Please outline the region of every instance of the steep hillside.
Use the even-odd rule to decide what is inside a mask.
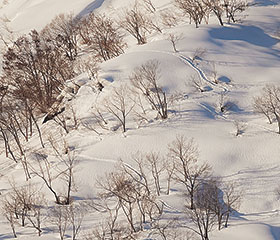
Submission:
[[[120,168],[120,158],[130,170],[139,171],[133,157],[138,151],[145,155],[150,152],[157,152],[162,160],[167,159],[171,162],[169,149],[171,144],[180,134],[189,139],[193,138],[198,147],[199,157],[198,164],[206,162],[212,167],[213,176],[218,177],[226,184],[233,184],[241,197],[240,202],[230,217],[229,226],[218,231],[215,224],[208,239],[215,240],[280,240],[280,231],[279,196],[276,192],[280,182],[279,147],[280,142],[277,123],[269,124],[264,116],[255,112],[253,107],[254,97],[260,96],[266,84],[280,85],[279,71],[280,67],[280,1],[255,1],[242,15],[242,21],[221,26],[212,14],[208,24],[202,23],[198,28],[186,21],[182,21],[176,26],[163,28],[161,33],[153,31],[148,37],[145,45],[137,45],[135,39],[127,34],[124,36],[128,46],[124,54],[101,63],[97,79],[105,87],[101,92],[96,89],[96,79],[90,79],[86,72],[78,76],[72,81],[81,86],[76,94],[62,102],[67,119],[73,118],[73,111],[79,123],[76,127],[72,127],[69,133],[53,121],[48,122],[40,125],[44,141],[48,141],[50,136],[57,140],[59,147],[63,148],[63,139],[74,151],[78,163],[75,169],[75,182],[77,189],[73,194],[74,202],[89,205],[98,197],[97,181],[105,182],[110,176],[105,174]],[[8,0],[1,3],[0,15],[8,21],[7,25],[19,35],[28,32],[33,28],[40,30],[58,14],[72,12],[77,16],[84,16],[92,11],[107,14],[117,19],[125,7],[131,4],[131,0]],[[161,119],[144,99],[142,107],[137,100],[138,94],[129,90],[132,88],[131,77],[135,69],[149,61],[157,61],[160,85],[170,101],[167,119]],[[184,186],[173,179],[169,195],[166,194],[166,172],[162,176],[162,190],[158,199],[163,205],[163,213],[159,219],[170,225],[170,232],[185,233],[185,226],[193,226],[185,212],[188,199],[185,194]],[[55,206],[52,194],[36,174],[29,181],[45,193],[48,204],[43,213],[42,228],[42,237],[38,237],[34,228],[28,223],[26,227],[16,226],[19,239],[60,239],[54,222],[49,223],[51,209]],[[4,156],[4,148],[0,160],[0,189],[3,199],[11,189],[10,181],[22,186],[27,184],[21,165]],[[126,132],[122,132],[121,123],[106,107],[116,88],[118,93],[123,85],[128,109],[135,107],[126,117]],[[89,207],[85,215],[80,236],[76,239],[86,239],[86,234],[99,227],[105,222],[106,214]],[[34,167],[38,159],[33,153],[42,150],[37,132],[26,145],[28,160]],[[160,12],[173,11],[173,3],[168,0],[152,0],[157,11],[153,21],[157,21]],[[150,230],[148,223],[139,234],[135,235],[135,239],[164,239],[154,230]],[[6,219],[0,216],[0,239],[13,239],[11,229]],[[180,37],[175,52],[169,39],[171,33]],[[117,219],[127,230],[124,214]],[[59,191],[63,191],[63,182],[54,183]],[[50,151],[51,164],[55,163],[55,154]],[[71,231],[69,226],[65,239],[71,239]],[[138,114],[141,108],[146,110],[144,117]],[[203,89],[203,93],[194,87],[195,83]],[[83,53],[85,58],[90,58],[90,53]],[[172,218],[177,219],[175,224],[169,222]],[[191,239],[202,239],[196,234]],[[99,110],[106,120],[100,119]],[[237,123],[240,131],[236,137]],[[47,143],[47,148],[51,149],[51,144]],[[168,239],[175,239],[173,234]],[[88,239],[99,239],[96,236]]]

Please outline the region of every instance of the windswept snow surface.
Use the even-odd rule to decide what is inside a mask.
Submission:
[[[104,0],[8,0],[9,4],[4,4],[2,0],[0,12],[0,16],[7,18],[10,22],[11,27],[16,31],[23,32],[27,32],[31,29],[35,29],[39,30],[43,27],[49,22],[57,15],[63,13],[72,13],[76,15],[83,15],[101,6]]]
[[[252,107],[253,97],[259,95],[263,87],[268,83],[280,84],[280,44],[275,32],[280,26],[280,1],[261,0],[247,11],[248,15],[242,23],[220,26],[213,16],[209,25],[202,24],[197,30],[194,25],[182,24],[175,28],[165,30],[163,34],[153,34],[146,45],[136,46],[134,39],[127,38],[130,46],[123,55],[101,64],[100,78],[106,84],[103,92],[97,94],[92,91],[91,82],[84,74],[80,78],[85,78],[87,83],[80,88],[78,94],[70,103],[76,110],[79,117],[85,119],[92,115],[91,108],[109,95],[112,88],[124,83],[130,84],[129,76],[134,68],[149,60],[155,59],[160,62],[161,76],[160,82],[168,94],[177,94],[181,98],[170,108],[169,117],[166,121],[154,120],[138,128],[131,116],[128,121],[128,131],[123,135],[120,129],[114,132],[107,132],[99,136],[94,132],[83,129],[73,131],[66,136],[67,141],[76,148],[79,161],[77,180],[80,189],[74,196],[80,200],[95,197],[95,179],[114,169],[119,158],[134,167],[130,155],[138,151],[144,152],[155,151],[165,155],[169,143],[179,134],[195,139],[199,146],[201,162],[208,162],[213,168],[213,172],[227,182],[233,182],[242,194],[240,209],[231,220],[228,228],[220,231],[214,230],[211,234],[211,240],[280,240],[280,203],[274,191],[280,185],[280,137],[275,124],[269,125],[264,117],[254,112]],[[106,13],[112,13],[113,9],[119,9],[130,4],[131,0],[28,0],[10,0],[9,4],[1,6],[0,15],[8,17],[12,28],[19,32],[25,32],[34,28],[40,29],[57,14],[64,12],[73,12],[77,15],[86,14],[94,9]],[[10,188],[7,180],[14,176],[16,181],[23,181],[24,177],[21,168],[12,166],[10,161],[1,156],[1,168],[0,188],[3,193]],[[227,92],[229,98],[235,105],[226,115],[219,112],[217,105],[221,92]],[[183,200],[175,190],[171,195],[163,199],[173,209],[181,209],[184,204]],[[173,53],[171,43],[165,39],[168,33],[181,33],[183,37],[177,46],[179,53]],[[202,93],[195,92],[190,85],[190,76],[197,76],[208,90]],[[0,222],[0,239],[11,239],[10,228],[2,216]],[[32,229],[18,227],[19,239],[38,239]],[[234,124],[235,120],[246,122],[247,128],[241,136],[236,137]],[[190,60],[197,48],[203,48],[208,51],[204,57],[194,63]],[[88,230],[98,222],[98,217],[90,215],[86,217],[84,229]],[[46,228],[41,239],[58,239],[58,234],[50,231]],[[168,8],[169,0],[155,0],[156,6],[160,9]],[[213,83],[213,65],[218,73],[219,84]],[[53,126],[49,123],[42,127],[44,132],[49,132]],[[38,140],[33,139],[31,144],[38,145]],[[48,194],[48,190],[43,188]],[[48,196],[51,201],[52,196]]]

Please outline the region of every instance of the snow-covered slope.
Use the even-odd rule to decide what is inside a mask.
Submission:
[[[104,90],[98,95],[92,91],[91,82],[83,74],[79,78],[86,81],[76,96],[69,104],[74,107],[79,117],[84,119],[92,115],[91,108],[111,93],[113,87],[125,83],[130,84],[129,77],[134,68],[149,60],[157,59],[160,63],[161,75],[161,84],[168,94],[176,94],[179,99],[170,108],[169,118],[163,121],[155,120],[138,127],[131,116],[127,121],[128,130],[124,135],[120,130],[104,132],[100,135],[85,129],[81,129],[70,132],[66,137],[68,142],[75,147],[80,162],[77,173],[78,190],[75,194],[76,199],[86,199],[94,196],[94,183],[97,178],[114,169],[120,157],[124,162],[133,165],[131,154],[140,151],[144,152],[155,151],[165,155],[169,143],[179,134],[195,139],[199,147],[201,162],[207,161],[213,168],[213,172],[227,182],[233,182],[242,194],[241,207],[230,223],[229,228],[211,233],[211,240],[280,240],[280,205],[275,192],[280,182],[279,148],[280,140],[276,124],[268,125],[263,116],[254,113],[252,105],[254,96],[259,95],[263,87],[268,83],[280,84],[280,42],[275,33],[280,26],[280,2],[264,0],[247,10],[248,16],[240,23],[220,27],[214,17],[208,25],[202,24],[197,30],[194,25],[183,24],[167,30],[162,34],[153,34],[145,45],[138,46],[129,38],[129,47],[125,54],[101,64],[100,78],[106,85]],[[76,15],[84,15],[95,9],[106,13],[130,4],[129,0],[9,0],[7,4],[2,4],[0,15],[10,20],[9,25],[17,32],[24,33],[34,28],[39,30],[56,15],[65,12],[72,12]],[[22,181],[24,178],[21,167],[6,170],[5,166],[9,166],[10,160],[1,157],[2,166],[0,184],[2,191],[9,189],[8,179],[13,175],[16,181]],[[228,97],[234,104],[233,110],[224,115],[219,112],[217,105],[222,92],[228,92]],[[198,76],[209,91],[198,93],[190,85],[190,76]],[[166,37],[168,33],[182,34],[182,39],[177,46],[179,52],[175,53]],[[7,239],[11,237],[9,226],[1,216],[0,227],[0,239]],[[184,204],[183,199],[178,200],[176,190],[166,200],[174,209],[179,208]],[[245,122],[247,126],[245,133],[238,137],[235,136],[234,120]],[[38,239],[33,229],[19,229],[21,239]],[[197,48],[207,49],[207,53],[193,65],[191,58]],[[95,216],[87,216],[84,227],[86,231],[98,221]],[[46,230],[40,239],[57,239],[58,235]],[[156,6],[160,9],[168,8],[169,1],[154,0]],[[216,71],[220,84],[213,83],[213,67]],[[44,132],[51,132],[52,124],[42,126]],[[39,141],[34,138],[32,144],[36,145]]]
[[[10,0],[5,4],[5,0],[2,0],[0,12],[0,16],[4,18],[8,21],[10,21],[10,24],[13,30],[23,32],[27,32],[31,29],[35,29],[39,30],[43,27],[49,22],[57,15],[63,13],[72,13],[76,15],[83,15],[101,6],[103,2],[102,0],[94,0],[96,1],[88,0],[71,1],[67,0]]]

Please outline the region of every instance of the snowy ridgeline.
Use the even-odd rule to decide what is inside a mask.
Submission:
[[[280,105],[279,70],[280,62],[279,33],[280,11],[279,2],[259,1],[247,3],[242,1],[140,0],[135,4],[129,0],[81,1],[67,0],[35,1],[6,0],[1,2],[3,55],[1,86],[1,167],[0,171],[1,195],[0,240],[16,237],[23,239],[93,239],[198,239],[209,240],[236,239],[273,240],[280,239],[279,210],[279,153]]]

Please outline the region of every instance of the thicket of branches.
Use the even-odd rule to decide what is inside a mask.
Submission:
[[[175,0],[175,6],[181,10],[185,16],[189,17],[190,23],[194,22],[197,28],[203,21],[208,23],[210,14],[214,14],[218,20],[220,25],[224,26],[224,18],[227,19],[227,23],[235,22],[239,20],[240,16],[238,15],[246,10],[250,6],[247,2],[243,0]]]
[[[44,231],[42,224],[48,216],[52,225],[56,226],[60,239],[64,239],[67,231],[71,230],[73,240],[77,238],[80,232],[85,208],[73,202],[72,194],[75,189],[74,175],[78,162],[72,150],[62,139],[59,146],[52,139],[42,135],[38,118],[46,114],[65,130],[66,135],[71,129],[78,129],[79,123],[74,109],[70,109],[72,126],[69,125],[69,111],[57,107],[63,100],[67,80],[74,78],[82,68],[90,77],[97,80],[98,62],[105,61],[123,54],[127,45],[124,39],[126,32],[136,39],[138,44],[146,44],[148,35],[155,31],[161,32],[162,26],[175,26],[178,20],[176,14],[164,13],[157,14],[157,10],[151,0],[143,0],[142,4],[134,4],[131,8],[127,8],[120,14],[118,24],[106,15],[90,14],[81,19],[76,18],[71,14],[58,16],[40,32],[35,30],[10,42],[4,41],[7,48],[3,56],[3,71],[0,88],[0,136],[3,141],[6,157],[10,157],[16,163],[21,163],[27,181],[34,176],[40,179],[44,186],[53,195],[56,205],[48,212],[44,195],[30,185],[21,188],[11,183],[11,191],[3,198],[2,205],[3,215],[10,224],[14,237],[18,236],[15,229],[18,224],[33,227],[40,236]],[[181,224],[167,224],[162,217],[163,211],[166,206],[159,196],[171,194],[171,186],[183,185],[187,197],[186,212],[194,227],[186,227],[199,235],[204,240],[208,240],[211,227],[217,224],[219,229],[228,225],[229,217],[238,206],[240,197],[232,185],[227,185],[211,177],[210,166],[205,163],[199,163],[198,151],[194,142],[180,135],[168,147],[168,156],[162,156],[158,153],[137,154],[132,157],[136,167],[133,168],[121,161],[118,171],[108,174],[105,179],[98,181],[98,185],[101,190],[97,199],[92,205],[95,211],[106,215],[105,221],[87,239],[117,239],[132,238],[148,226],[164,239],[168,239],[170,226],[176,227]],[[106,114],[120,125],[125,133],[127,129],[127,117],[133,112],[140,120],[147,120],[145,102],[162,119],[167,119],[170,100],[160,81],[160,64],[155,60],[151,60],[134,69],[130,77],[131,89],[126,86],[113,88],[112,95],[105,100],[103,109],[96,109],[95,116],[99,125],[105,128],[108,121],[103,115]],[[244,11],[248,6],[246,2],[234,0],[215,1],[175,0],[176,6],[198,26],[203,20],[208,22],[209,14],[214,12],[222,26],[224,16],[231,22],[236,22],[236,14]],[[280,127],[277,98],[279,89],[275,87],[267,87],[264,95],[255,101],[255,108],[266,115],[270,122],[274,115]],[[33,135],[35,131],[38,135],[42,149],[46,146],[52,150],[52,158],[42,150],[34,153],[32,162],[26,143]],[[170,36],[170,40],[176,53],[176,42],[180,40],[180,36]],[[81,53],[90,53],[92,58],[87,61],[80,60]],[[103,86],[98,80],[96,89],[102,92]],[[64,192],[56,187],[62,183]],[[161,15],[160,24],[155,19]],[[270,106],[263,106],[270,100]],[[176,235],[171,234],[173,239],[177,239]]]
[[[168,147],[169,153],[165,156],[155,152],[145,153],[137,153],[131,157],[133,165],[129,165],[121,161],[118,164],[117,170],[107,174],[104,178],[98,180],[99,196],[92,202],[92,207],[103,215],[106,221],[101,222],[98,227],[91,234],[87,236],[87,239],[104,239],[99,236],[112,239],[132,238],[139,232],[148,227],[155,235],[159,235],[164,239],[171,239],[167,236],[172,236],[173,239],[177,239],[176,235],[170,234],[173,228],[177,229],[183,226],[187,230],[199,235],[202,240],[209,240],[209,233],[216,225],[218,230],[228,226],[228,222],[231,215],[238,209],[240,202],[240,194],[235,188],[233,184],[225,183],[220,179],[213,176],[210,171],[210,166],[204,163],[200,163],[197,151],[197,147],[193,140],[189,139],[184,136],[178,136],[175,140],[170,143]],[[168,207],[164,201],[159,196],[171,194],[170,188],[175,189],[181,186],[185,187],[183,191],[187,197],[185,211],[181,212],[189,221],[188,225],[184,225],[178,220],[172,220],[172,224],[166,222],[166,217],[162,216]]]
[[[88,46],[88,50],[93,53],[96,58],[96,60],[100,59],[105,61],[118,56],[123,53],[127,43],[124,42],[123,35],[120,31],[119,27],[115,24],[113,20],[108,17],[104,15],[97,15],[91,12],[85,19],[81,20],[80,25],[79,34],[82,40],[82,43]]]

